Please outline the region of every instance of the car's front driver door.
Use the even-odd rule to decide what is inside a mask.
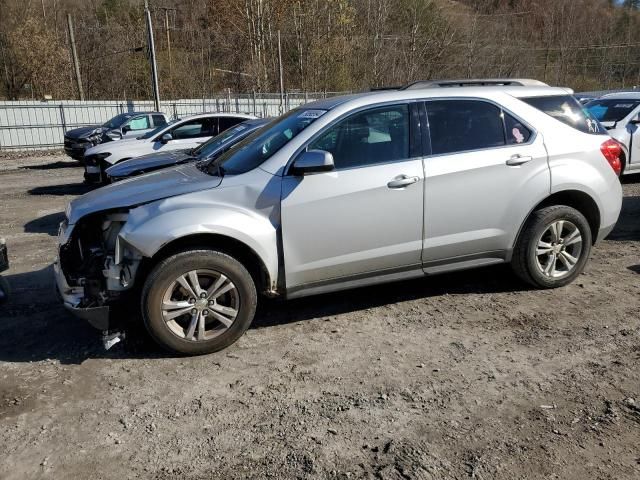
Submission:
[[[423,224],[423,168],[420,145],[416,145],[417,110],[408,103],[367,109],[353,114],[328,127],[311,141],[306,149],[325,150],[333,155],[336,170],[307,175],[303,177],[290,175],[283,179],[282,196],[282,234],[287,290],[292,291],[300,288],[347,280],[362,275],[382,275],[420,268]]]

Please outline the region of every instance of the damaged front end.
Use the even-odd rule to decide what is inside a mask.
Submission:
[[[115,318],[113,308],[122,305],[124,298],[133,285],[133,281],[143,256],[123,241],[119,236],[120,231],[126,222],[129,214],[127,210],[117,210],[90,215],[80,220],[74,225],[68,224],[66,220],[60,225],[58,258],[54,264],[57,289],[64,302],[65,307],[81,318],[86,320],[97,329],[108,332],[119,327],[119,318]]]

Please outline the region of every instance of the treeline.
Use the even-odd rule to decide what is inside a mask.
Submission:
[[[462,77],[531,77],[580,90],[628,87],[640,83],[640,16],[634,1],[595,0],[150,0],[162,98],[207,98],[230,89],[234,92],[275,92],[279,90],[278,35],[280,31],[284,86],[286,91],[355,91],[373,87],[404,84],[417,79]],[[77,98],[67,30],[67,12],[72,15],[85,95],[89,99],[139,99],[151,97],[145,27],[142,0],[0,0],[0,98]]]

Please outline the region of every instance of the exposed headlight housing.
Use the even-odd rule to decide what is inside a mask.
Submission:
[[[99,162],[107,158],[111,155],[111,153],[106,152],[102,153],[85,156],[85,165],[92,166],[96,166],[100,163]]]

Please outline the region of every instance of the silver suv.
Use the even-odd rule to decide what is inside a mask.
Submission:
[[[184,354],[201,354],[225,348],[241,336],[253,320],[259,294],[289,298],[507,262],[521,279],[538,288],[566,286],[583,270],[593,244],[605,237],[613,228],[620,212],[622,192],[614,167],[619,164],[620,145],[585,114],[569,90],[525,81],[421,82],[406,87],[333,98],[307,104],[276,119],[212,162],[184,165],[101,188],[71,202],[59,234],[59,259],[55,265],[57,285],[66,306],[101,330],[114,330],[132,300],[138,305],[149,334],[164,348]]]

